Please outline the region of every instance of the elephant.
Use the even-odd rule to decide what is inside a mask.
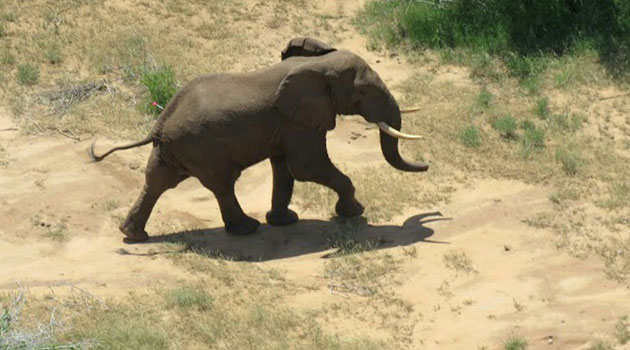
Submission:
[[[366,120],[379,126],[381,151],[386,161],[396,169],[409,172],[423,172],[428,170],[428,164],[403,160],[399,152],[399,139],[415,139],[421,137],[401,133],[401,111],[396,101],[379,76],[361,57],[347,50],[337,50],[312,38],[294,38],[283,52],[281,62],[255,72],[210,74],[196,78],[180,89],[162,111],[150,133],[142,140],[113,148],[100,155],[95,154],[93,142],[88,151],[92,161],[97,162],[116,151],[152,144],[152,150],[146,165],[145,182],[140,194],[119,227],[128,242],[141,242],[150,238],[144,228],[158,199],[166,190],[174,188],[187,177],[195,177],[216,196],[226,232],[231,235],[252,234],[261,223],[244,213],[235,195],[235,183],[243,170],[266,159],[270,160],[273,178],[271,208],[266,214],[267,224],[280,226],[298,222],[298,214],[289,208],[295,180],[312,182],[329,187],[337,193],[336,213],[343,217],[360,216],[365,208],[355,199],[355,189],[349,177],[336,168],[329,158],[326,143],[326,133],[335,128],[337,115],[360,115]]]

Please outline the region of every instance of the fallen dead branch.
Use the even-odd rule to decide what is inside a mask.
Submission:
[[[102,91],[106,91],[112,95],[116,93],[116,89],[109,85],[104,79],[100,81],[74,85],[62,89],[45,92],[39,95],[38,99],[40,103],[50,105],[51,113],[49,114],[63,115],[75,104],[80,102],[88,98],[94,94]]]

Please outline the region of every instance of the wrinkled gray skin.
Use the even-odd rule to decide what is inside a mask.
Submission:
[[[329,159],[326,146],[326,133],[334,128],[337,114],[359,114],[371,123],[384,122],[400,131],[401,121],[400,110],[395,100],[379,77],[364,60],[349,51],[333,49],[313,39],[297,38],[292,40],[284,51],[282,62],[256,72],[237,74],[216,74],[199,77],[181,89],[160,115],[151,133],[142,141],[112,149],[99,157],[94,154],[92,145],[90,152],[94,161],[99,161],[112,152],[151,143],[153,147],[146,169],[146,181],[139,197],[120,226],[128,241],[143,241],[148,239],[145,226],[155,204],[161,194],[191,176],[198,178],[203,185],[214,193],[219,205],[227,233],[235,235],[250,234],[258,228],[259,222],[245,214],[238,203],[234,190],[235,183],[244,169],[266,159],[270,160],[273,173],[273,188],[271,208],[265,218],[270,225],[285,225],[298,221],[298,215],[288,208],[295,180],[315,182],[333,189],[339,196],[335,211],[342,217],[360,216],[365,208],[355,199],[355,189],[350,179],[335,167]],[[398,150],[398,140],[381,132],[380,137],[382,152],[387,162],[398,170],[418,172],[428,170],[428,165],[408,162],[402,159]]]

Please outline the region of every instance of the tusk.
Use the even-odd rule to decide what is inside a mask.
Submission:
[[[406,134],[399,131],[393,128],[387,124],[383,122],[379,122],[378,125],[381,130],[387,134],[393,137],[400,139],[418,139],[422,138],[422,136],[416,135]]]
[[[409,108],[400,110],[400,113],[405,114],[403,113],[408,113],[415,112],[421,109],[420,107],[411,107],[413,108]]]

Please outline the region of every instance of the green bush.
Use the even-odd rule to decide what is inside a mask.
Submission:
[[[148,90],[149,94],[145,107],[148,112],[158,115],[161,113],[160,109],[152,105],[154,101],[159,105],[165,108],[168,103],[177,91],[177,85],[174,78],[174,74],[172,70],[169,66],[165,66],[151,71],[145,71],[142,75],[140,81]]]
[[[537,0],[519,1],[497,0],[463,0],[441,1],[378,0],[368,4],[357,22],[375,37],[391,45],[405,41],[416,47],[447,48],[461,48],[478,52],[487,52],[502,57],[512,74],[522,79],[539,73],[545,69],[545,63],[540,58],[548,54],[563,54],[587,46],[598,51],[604,64],[614,73],[622,74],[630,70],[630,0]]]
[[[18,73],[17,78],[19,83],[23,85],[33,85],[37,83],[39,78],[39,70],[37,66],[33,64],[27,63],[26,64],[22,64],[18,66]]]

